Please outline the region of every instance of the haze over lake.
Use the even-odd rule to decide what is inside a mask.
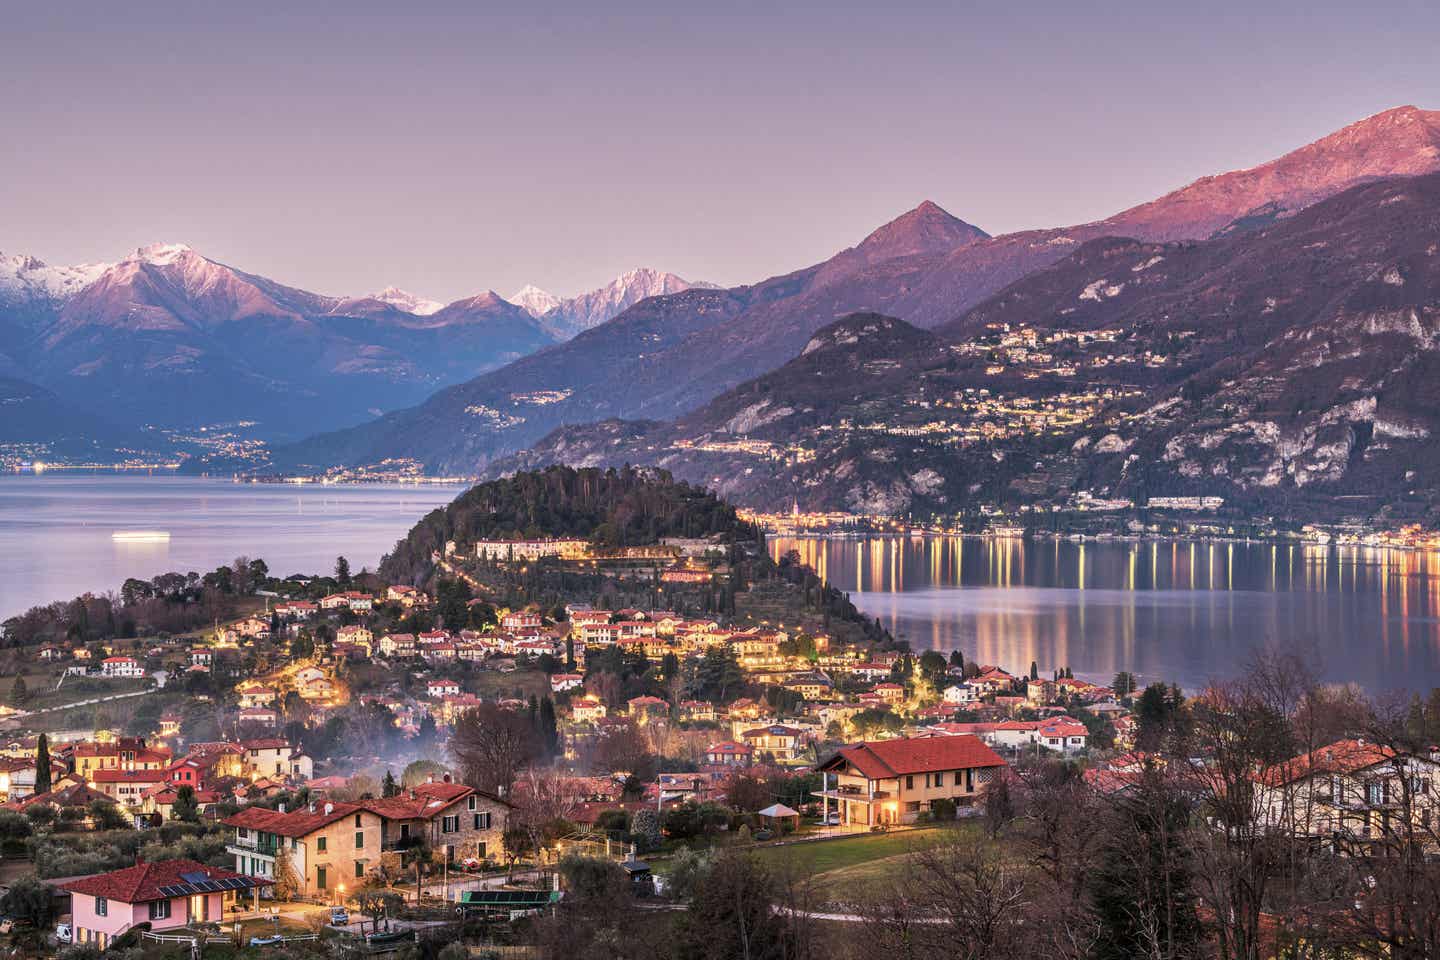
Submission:
[[[114,590],[128,577],[148,578],[167,571],[208,571],[239,556],[265,559],[274,574],[330,572],[338,555],[347,556],[354,570],[373,568],[422,515],[456,497],[464,488],[454,484],[353,485],[236,484],[227,480],[120,474],[54,473],[0,477],[0,618],[11,616],[39,603]],[[166,532],[170,538],[112,539],[117,531]]]
[[[769,544],[775,557],[792,548],[870,614],[918,649],[962,650],[966,657],[1020,672],[1036,660],[1044,673],[1068,664],[1077,676],[1107,683],[1119,669],[1135,671],[1146,681],[1166,680],[1195,690],[1210,680],[1234,675],[1257,645],[1274,645],[1302,651],[1330,681],[1360,683],[1372,691],[1425,690],[1440,684],[1440,554],[1372,548],[1175,541],[1086,543],[948,537],[833,540],[775,537]]]

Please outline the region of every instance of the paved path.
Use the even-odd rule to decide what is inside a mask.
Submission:
[[[10,715],[8,719],[21,719],[47,713],[61,711],[128,698],[139,696],[154,692],[155,687],[146,689],[81,700],[65,704],[42,708],[30,711],[19,711]]]

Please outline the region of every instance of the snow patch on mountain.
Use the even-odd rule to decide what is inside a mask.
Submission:
[[[527,284],[518,291],[505,299],[523,309],[533,317],[538,319],[562,304],[561,299],[550,293],[536,286]]]
[[[99,277],[114,264],[104,263],[52,266],[32,256],[0,252],[0,302],[29,302],[37,300],[63,301],[74,295]]]
[[[409,313],[419,316],[429,316],[441,310],[446,305],[441,302],[422,297],[394,286],[388,286],[380,291],[370,294],[369,298],[388,304]]]

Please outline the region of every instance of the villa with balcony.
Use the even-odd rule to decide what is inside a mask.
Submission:
[[[839,811],[843,825],[867,825],[915,823],[922,812],[931,811],[936,800],[952,800],[957,808],[974,806],[997,774],[1007,766],[1004,760],[974,735],[870,741],[842,748],[815,768],[822,776],[822,789],[813,794],[820,798],[826,815],[832,809]]]

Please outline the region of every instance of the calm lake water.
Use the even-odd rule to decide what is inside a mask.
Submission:
[[[275,575],[332,571],[336,556],[346,555],[354,570],[375,565],[424,513],[455,498],[464,488],[457,485],[342,485],[238,484],[226,480],[145,475],[52,473],[0,476],[0,617],[10,616],[38,603],[116,589],[128,576],[147,578],[167,571],[204,572],[240,556],[264,558]],[[169,532],[169,541],[115,541],[112,533],[137,530]]]
[[[1182,542],[1084,543],[987,538],[932,537],[853,540],[771,538],[774,555],[796,548],[809,563],[915,649],[962,650],[966,657],[1022,671],[1034,660],[1044,673],[1066,665],[1083,678],[1107,683],[1121,669],[1193,689],[1235,674],[1257,646],[1289,647],[1304,653],[1329,681],[1358,682],[1375,693],[1394,690],[1425,691],[1440,684],[1440,553],[1341,547]]]

